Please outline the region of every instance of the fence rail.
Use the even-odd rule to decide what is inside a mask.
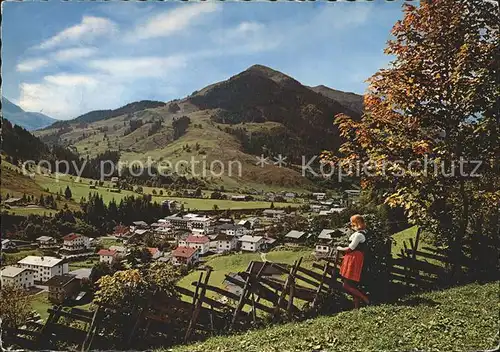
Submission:
[[[185,343],[210,334],[218,334],[247,329],[266,322],[289,321],[324,313],[327,304],[333,305],[348,295],[344,290],[338,274],[339,254],[330,252],[328,256],[320,259],[309,265],[304,265],[301,257],[291,265],[271,262],[253,261],[246,270],[238,273],[240,279],[226,274],[225,280],[239,290],[232,291],[210,283],[212,269],[208,268],[200,273],[198,280],[191,283],[192,289],[176,286],[178,293],[189,298],[191,302],[182,301],[177,308],[187,313],[183,339]],[[50,314],[45,324],[36,326],[32,329],[18,329],[13,342],[26,349],[55,348],[59,342],[72,343],[81,351],[102,348],[103,338],[99,335],[103,325],[103,317],[114,310],[109,307],[98,307],[94,312],[86,312],[78,309],[68,312],[58,306],[48,310]],[[425,247],[419,249],[420,231],[417,231],[416,238],[404,243],[404,247],[398,255],[387,261],[390,284],[403,294],[419,290],[427,290],[447,281],[445,268],[449,263],[448,257],[440,251]],[[156,331],[165,329],[169,322],[168,313],[172,309],[167,301],[158,294],[152,297],[146,306],[134,308],[128,326],[129,330],[128,337],[123,343],[123,347],[129,349],[134,342],[140,340],[147,341]],[[77,321],[81,323],[79,328],[68,326],[67,321]]]

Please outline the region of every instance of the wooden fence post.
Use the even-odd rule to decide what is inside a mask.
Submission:
[[[204,297],[206,292],[206,288],[212,269],[208,267],[204,281],[204,283],[198,298],[193,297],[193,304],[195,307],[187,330],[185,336],[184,341],[187,342],[197,322],[198,317],[200,311],[202,307]],[[201,274],[199,282],[201,281],[202,276]],[[198,291],[198,285],[197,286]]]

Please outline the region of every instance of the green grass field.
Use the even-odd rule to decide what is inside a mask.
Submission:
[[[40,314],[41,318],[41,319],[45,320],[48,318],[49,314],[46,310],[52,307],[52,303],[49,302],[48,297],[48,292],[42,292],[42,293],[31,296],[31,305],[33,310]]]
[[[97,256],[94,256],[78,261],[69,262],[69,270],[71,271],[76,270],[82,268],[92,268],[95,264],[99,262],[99,257]]]
[[[475,284],[412,296],[401,300],[398,304],[373,306],[340,313],[333,316],[307,320],[303,322],[280,325],[225,337],[214,337],[197,344],[177,347],[168,350],[178,352],[185,351],[195,352],[210,351],[227,352],[231,351],[264,352],[345,351],[472,351],[492,349],[498,345],[498,308],[499,282],[481,285]]]
[[[32,249],[34,250],[26,250],[13,253],[7,253],[5,252],[1,254],[5,255],[5,264],[7,265],[11,265],[15,264],[20,260],[26,257],[31,255],[34,256],[42,256],[43,254],[42,250],[36,249]]]
[[[242,253],[223,256],[217,255],[207,259],[206,264],[213,268],[209,281],[209,284],[220,287],[225,287],[221,284],[225,278],[225,274],[233,273],[241,271],[244,271],[252,260],[261,261],[262,259],[260,253]],[[313,249],[306,249],[308,250],[292,251],[271,251],[265,255],[267,261],[291,264],[297,259],[301,257],[309,258],[309,257]],[[191,283],[198,280],[200,272],[196,270],[190,273],[179,281],[178,285],[193,290]],[[216,297],[216,294],[208,293],[209,296]]]

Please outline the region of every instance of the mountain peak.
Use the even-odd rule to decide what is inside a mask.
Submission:
[[[239,74],[241,75],[248,74],[255,74],[271,79],[277,83],[290,82],[295,82],[299,83],[291,77],[281,72],[260,64],[255,64],[250,67],[246,70]]]

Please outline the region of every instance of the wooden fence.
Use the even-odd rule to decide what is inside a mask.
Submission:
[[[200,273],[198,280],[191,283],[192,289],[177,286],[178,294],[188,298],[180,302],[176,301],[175,308],[185,316],[176,315],[182,323],[181,337],[175,341],[185,343],[208,336],[239,331],[262,325],[286,321],[299,320],[321,314],[330,314],[346,308],[349,301],[338,275],[338,252],[332,253],[312,263],[304,264],[301,257],[292,264],[256,261],[251,262],[246,270],[233,275],[226,275],[225,279],[234,289],[222,288],[210,281],[212,271],[210,267]],[[101,332],[105,323],[103,317],[116,311],[116,307],[98,307],[93,313],[77,309],[66,311],[60,306],[49,309],[50,316],[44,325],[36,324],[18,330],[14,343],[28,349],[54,349],[62,343],[83,351],[106,348],[110,342]],[[402,295],[419,290],[427,290],[447,284],[446,267],[449,263],[448,257],[441,251],[426,247],[420,248],[420,230],[414,239],[405,242],[401,251],[387,263],[392,292],[398,292]],[[121,350],[137,347],[140,340],[147,345],[158,331],[167,330],[173,307],[167,299],[156,293],[142,306],[133,307],[132,313],[127,320],[125,338],[117,344]]]

